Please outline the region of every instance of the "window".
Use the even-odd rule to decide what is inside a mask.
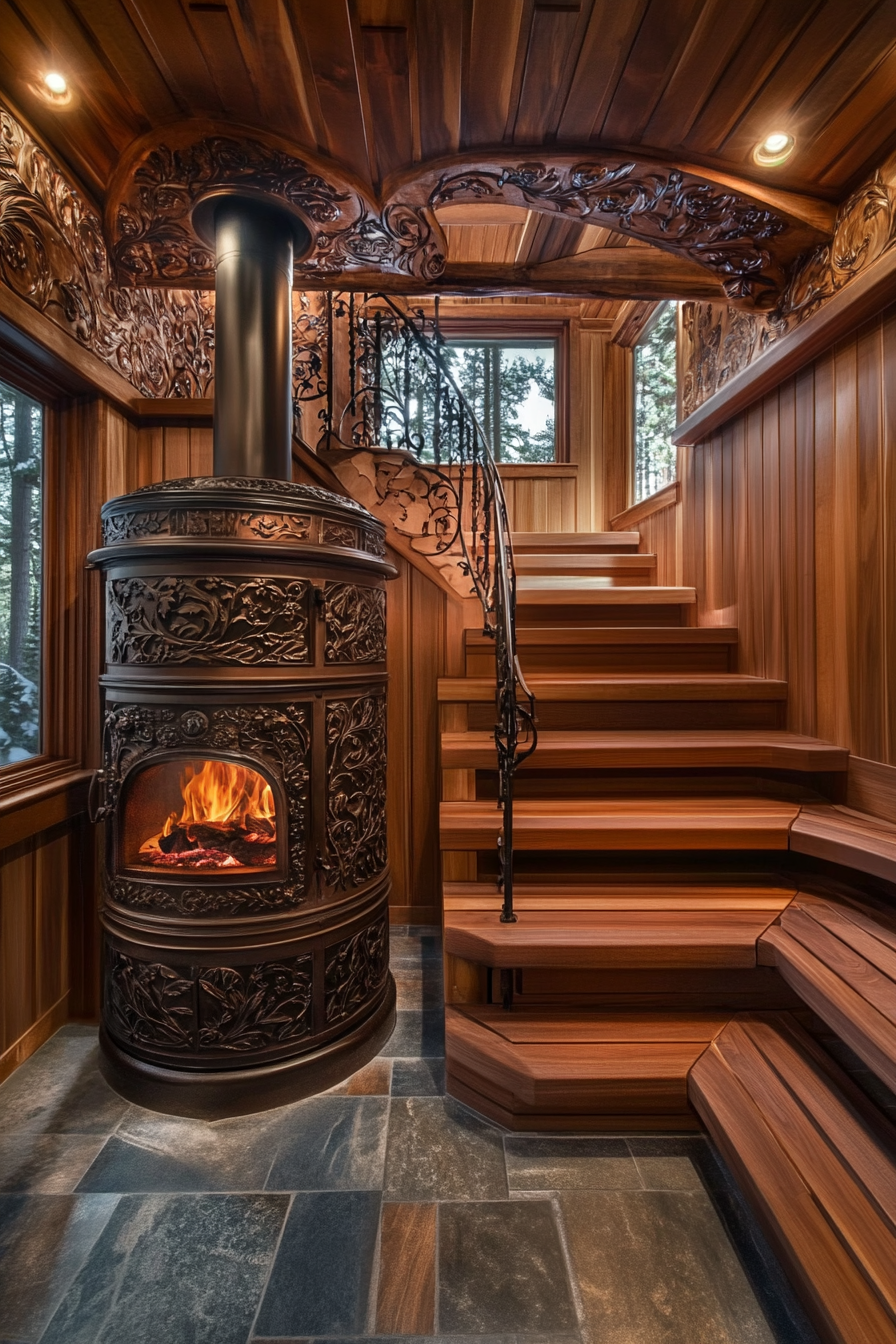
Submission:
[[[446,355],[454,377],[477,414],[490,442],[496,460],[507,463],[554,462],[557,457],[556,427],[557,379],[557,341],[553,339],[522,338],[516,339],[481,339],[460,337],[447,340]]]
[[[0,381],[0,767],[27,759],[40,753],[42,477],[43,409],[40,403]]]
[[[635,503],[640,502],[675,480],[675,450],[670,440],[676,424],[677,395],[676,352],[677,305],[669,302],[661,308],[656,319],[634,350],[634,391]]]

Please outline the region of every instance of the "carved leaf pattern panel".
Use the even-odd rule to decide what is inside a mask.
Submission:
[[[253,537],[265,540],[301,541],[310,538],[311,516],[222,510],[180,509],[176,510],[131,510],[107,515],[103,519],[103,538],[105,546],[153,536],[205,536],[218,538]]]
[[[339,889],[355,887],[375,876],[385,868],[387,860],[386,831],[386,696],[366,696],[353,700],[328,702],[326,715],[328,783],[326,829],[326,852],[319,861],[322,873],[329,886]]]
[[[321,539],[324,544],[347,548],[358,548],[358,539],[356,529],[352,526],[325,519],[322,524],[322,532]]]
[[[108,949],[106,1000],[106,1019],[121,1038],[134,1044],[173,1051],[190,1051],[193,1047],[194,1006],[192,981],[184,977],[173,968],[160,963],[146,963],[126,955],[115,949]]]
[[[353,1015],[383,986],[388,970],[389,957],[387,920],[382,919],[327,950],[325,964],[325,1015],[328,1026]]]
[[[264,1050],[299,1039],[311,1031],[312,979],[312,956],[308,954],[287,961],[261,964],[239,970],[226,967],[204,968],[198,979],[199,1050],[246,1051]]]
[[[200,708],[173,709],[128,706],[112,709],[105,715],[104,768],[106,795],[101,818],[114,816],[125,779],[131,770],[165,757],[173,749],[207,750],[261,760],[282,784],[286,796],[288,820],[287,875],[284,884],[266,883],[238,888],[209,887],[204,894],[192,884],[183,888],[111,878],[108,889],[119,903],[145,909],[177,910],[182,903],[188,913],[214,915],[298,907],[305,901],[306,884],[311,737],[309,708],[289,703],[281,707],[269,706],[217,709],[209,716]]]
[[[367,663],[384,661],[386,656],[386,641],[385,592],[381,589],[345,583],[327,582],[324,593],[326,639],[324,656],[327,663]]]
[[[165,577],[111,580],[107,585],[107,617],[108,661],[114,664],[175,664],[238,665],[307,664],[312,660],[309,638],[310,584],[304,580],[293,581],[266,579],[236,581],[215,577]]]

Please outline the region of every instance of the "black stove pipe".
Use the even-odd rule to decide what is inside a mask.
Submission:
[[[221,197],[213,209],[216,264],[214,442],[213,468],[215,476],[291,480],[292,404],[292,280],[296,232],[304,227],[277,206],[245,197]]]

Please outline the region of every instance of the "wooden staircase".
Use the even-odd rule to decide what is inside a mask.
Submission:
[[[443,796],[441,811],[448,1002],[446,1031],[449,1089],[514,1129],[693,1128],[698,1121],[687,1099],[687,1071],[736,1010],[796,1007],[800,996],[776,970],[759,965],[756,943],[796,894],[775,872],[803,803],[824,801],[826,787],[846,768],[846,751],[785,730],[786,684],[737,674],[735,629],[694,625],[695,591],[656,585],[654,557],[637,553],[638,534],[524,535],[514,539],[519,578],[518,643],[523,668],[538,700],[539,748],[517,775],[515,825],[518,923],[500,924],[495,852],[501,817],[496,802],[492,642],[477,631],[465,631],[465,676],[441,680]],[[510,979],[514,1011],[500,1007]]]

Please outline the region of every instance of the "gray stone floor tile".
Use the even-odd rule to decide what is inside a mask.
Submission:
[[[179,1195],[124,1195],[48,1327],[40,1344],[189,1344],[245,1344],[289,1204],[283,1195]]]
[[[0,1137],[0,1192],[24,1191],[47,1194],[71,1194],[107,1140],[102,1136],[55,1134],[45,1134],[34,1131],[15,1131],[10,1135]]]
[[[380,1190],[383,1182],[389,1102],[386,1096],[330,1096],[311,1098],[297,1106],[283,1125],[280,1147],[265,1188],[283,1190]]]
[[[445,1063],[443,1058],[420,1058],[418,1059],[398,1059],[394,1061],[392,1076],[392,1096],[402,1097],[421,1096],[437,1096],[445,1094]]]
[[[540,1333],[573,1331],[577,1323],[553,1207],[547,1200],[485,1203],[446,1203],[439,1206],[439,1283],[438,1328],[445,1334],[510,1331]]]
[[[207,1124],[203,1121],[160,1115],[136,1108],[108,1140],[77,1186],[80,1191],[153,1192],[214,1192],[263,1190],[281,1137],[281,1124],[275,1112]]]
[[[374,1191],[299,1193],[294,1199],[255,1327],[255,1336],[286,1338],[363,1333],[368,1311],[372,1271],[380,1214],[380,1195]]]
[[[706,1191],[683,1192],[621,1191],[564,1192],[560,1196],[569,1247],[590,1331],[601,1344],[725,1344],[775,1344],[773,1334]]]
[[[703,1185],[701,1170],[705,1159],[706,1143],[702,1138],[633,1137],[627,1141],[645,1189],[674,1191],[700,1189]]]
[[[442,1010],[444,1002],[443,982],[441,976],[430,973],[419,968],[404,970],[396,969],[394,973],[397,995],[397,1009],[401,1011]]]
[[[85,1034],[58,1033],[23,1064],[0,1087],[0,1132],[7,1134],[16,1129],[37,1129],[46,1132],[98,1134],[110,1134],[130,1109],[129,1105],[110,1088],[99,1073],[96,1028]]]
[[[519,1136],[505,1137],[504,1144],[510,1190],[613,1189],[640,1189],[642,1184],[637,1167],[623,1138],[554,1138]]]
[[[405,936],[393,934],[390,938],[390,960],[393,966],[401,967],[421,966],[427,963],[435,962],[441,965],[442,957],[441,938],[432,933],[423,937],[407,935]]]
[[[119,1203],[118,1196],[0,1195],[0,1335],[6,1340],[37,1341]]]
[[[396,1025],[393,1034],[380,1053],[382,1057],[405,1058],[417,1056],[435,1057],[444,1055],[444,1015],[441,1009],[423,1012],[409,1011],[396,1012]]]
[[[507,1197],[507,1190],[501,1132],[449,1098],[416,1097],[412,1098],[392,1098],[386,1164],[386,1194],[391,1200],[493,1200]]]

